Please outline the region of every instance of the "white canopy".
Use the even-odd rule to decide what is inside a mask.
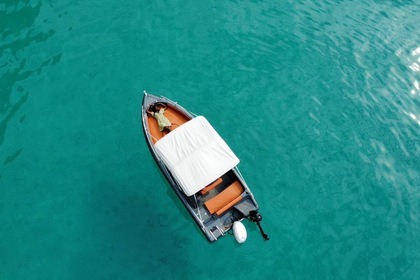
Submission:
[[[177,128],[154,144],[156,151],[179,184],[186,195],[191,196],[215,180],[238,164],[239,160],[225,142],[210,124],[202,115],[191,120]]]

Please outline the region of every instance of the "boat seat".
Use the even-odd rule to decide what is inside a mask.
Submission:
[[[244,189],[239,181],[236,181],[233,183],[220,193],[214,197],[205,202],[206,207],[210,213],[210,214],[214,214],[221,215],[236,203],[242,199],[241,194],[243,193]]]
[[[219,178],[207,186],[202,189],[201,192],[202,195],[206,194],[211,190],[218,186],[219,185],[223,182],[222,178]]]
[[[242,197],[240,194],[239,196],[227,204],[216,212],[216,215],[220,216],[221,215],[233,206],[239,202],[242,198]]]

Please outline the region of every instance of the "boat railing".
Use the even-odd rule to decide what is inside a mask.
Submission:
[[[197,214],[196,214],[198,217],[201,223],[203,222],[203,221],[200,210],[197,200],[196,196],[194,193],[194,197],[197,209]]]
[[[246,191],[246,194],[250,196],[256,206],[258,207],[258,204],[253,194],[250,189],[246,183],[245,179],[244,178],[239,170],[239,168],[235,167],[234,169],[234,173],[239,177],[242,182],[243,185]]]
[[[213,236],[214,240],[218,240],[217,239],[212,230],[210,229],[208,229],[208,232]]]
[[[216,225],[217,230],[222,234],[220,235],[224,235],[224,231],[223,231]]]
[[[235,169],[234,167],[234,171],[244,184],[245,180],[243,176],[239,170],[240,169],[236,167]]]

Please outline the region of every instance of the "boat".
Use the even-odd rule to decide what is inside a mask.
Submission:
[[[228,233],[234,236],[238,243],[243,243],[247,238],[246,229],[242,222],[246,219],[257,224],[264,239],[269,239],[262,229],[260,222],[263,216],[258,212],[259,206],[238,168],[239,159],[204,116],[194,114],[168,98],[151,94],[144,91],[141,112],[141,117],[144,135],[149,149],[155,161],[170,185],[186,209],[209,242],[214,242]],[[156,113],[160,111],[170,123],[167,127],[160,126],[156,118],[151,115],[154,109]]]

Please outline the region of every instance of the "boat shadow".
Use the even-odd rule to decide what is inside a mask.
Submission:
[[[166,193],[168,197],[172,200],[175,206],[174,209],[177,209],[179,214],[187,223],[191,223],[193,226],[194,230],[195,231],[190,234],[194,234],[202,237],[203,241],[208,242],[206,238],[203,233],[196,224],[194,220],[191,216],[186,208],[177,195],[175,191],[166,179],[162,172],[159,172],[159,175],[162,181],[166,188]]]
[[[97,279],[99,270],[102,275],[121,277],[138,275],[145,279],[165,278],[168,271],[181,275],[189,274],[183,268],[187,267],[188,258],[185,248],[189,242],[185,237],[178,235],[174,231],[167,233],[168,219],[164,211],[159,211],[158,203],[144,196],[140,190],[144,190],[148,186],[139,184],[134,187],[120,184],[99,184],[91,190],[89,205],[85,226],[91,230],[87,234],[87,238],[94,242],[85,249],[73,257],[74,279]],[[94,263],[85,260],[94,259]]]

